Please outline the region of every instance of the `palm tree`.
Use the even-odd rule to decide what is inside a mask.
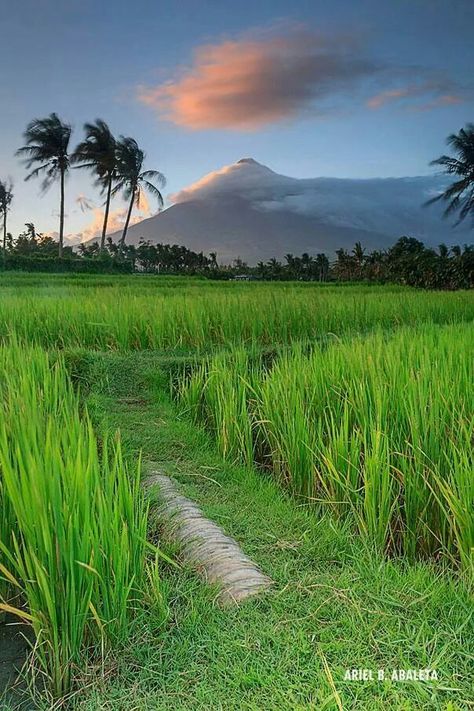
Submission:
[[[26,231],[26,233],[32,240],[36,240],[37,234],[36,229],[34,223],[25,223]]]
[[[59,256],[62,257],[64,238],[64,206],[65,176],[69,169],[70,160],[68,151],[72,128],[69,124],[63,123],[56,113],[51,113],[49,117],[41,119],[33,119],[28,125],[24,133],[26,145],[19,149],[16,154],[23,158],[28,170],[39,163],[26,177],[25,180],[44,175],[42,186],[43,191],[47,190],[54,181],[59,177],[60,183],[60,214],[59,237]]]
[[[306,252],[301,255],[301,263],[303,270],[306,274],[306,276],[307,276],[311,269],[313,258]]]
[[[329,269],[329,260],[325,253],[318,253],[316,256],[315,261],[318,271],[319,277],[319,281],[326,281]]]
[[[122,189],[125,200],[129,200],[129,206],[120,243],[121,249],[124,246],[132,211],[134,205],[139,207],[143,189],[147,191],[157,199],[159,207],[163,207],[163,198],[159,189],[152,181],[156,182],[160,187],[164,187],[166,179],[160,172],[153,170],[142,171],[145,158],[145,154],[139,147],[137,143],[133,138],[121,136],[118,141],[116,153],[117,161],[117,184],[112,192],[113,196]]]
[[[276,278],[280,277],[282,268],[282,264],[275,258],[271,258],[267,263],[267,265],[269,268],[272,277]]]
[[[459,211],[459,218],[455,224],[460,223],[471,214],[474,223],[474,123],[469,123],[456,134],[451,134],[447,139],[447,144],[455,150],[456,157],[445,155],[431,162],[431,165],[438,165],[443,167],[446,174],[457,176],[458,180],[451,184],[444,192],[428,201],[428,205],[441,200],[448,203],[443,215],[448,216],[453,213]]]
[[[0,213],[3,217],[3,252],[5,255],[7,243],[7,214],[11,203],[13,199],[13,195],[12,188],[13,188],[12,181],[9,179],[3,182],[0,179]]]
[[[116,178],[117,158],[117,142],[106,123],[101,119],[96,119],[95,123],[85,123],[84,128],[86,136],[85,140],[79,143],[71,157],[71,161],[78,164],[77,167],[91,170],[96,176],[96,183],[106,195],[104,219],[103,223],[100,246],[101,251],[105,251],[105,242],[113,184]]]
[[[352,251],[352,253],[356,260],[359,265],[363,265],[362,264],[365,258],[365,251],[360,242],[356,242],[354,247]]]
[[[365,251],[360,242],[361,241],[357,241],[352,251],[352,258],[355,262],[356,270],[355,268],[357,278],[362,278],[363,274],[363,269],[366,258]]]

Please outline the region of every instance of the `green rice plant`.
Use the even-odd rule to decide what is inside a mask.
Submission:
[[[247,363],[241,353],[216,356],[200,366],[198,374],[181,380],[178,397],[196,402],[195,417],[213,428],[222,454],[234,458],[240,453],[248,464],[252,438],[255,463],[270,471],[292,492],[310,503],[328,507],[336,516],[352,516],[360,533],[379,549],[412,557],[446,555],[471,570],[473,557],[474,499],[473,458],[474,404],[474,331],[470,324],[436,326],[429,324],[415,328],[402,328],[390,333],[380,330],[369,335],[304,346],[296,344],[279,353],[271,365]],[[231,451],[218,432],[238,432],[243,427],[247,438],[232,437]],[[234,407],[235,383],[239,382],[238,407]]]
[[[0,476],[0,543],[6,546],[7,550],[11,547],[15,530],[15,521],[11,505],[6,492],[4,484]],[[10,597],[14,592],[11,578],[5,566],[7,561],[0,544],[0,600],[1,601],[11,602]],[[5,615],[4,611],[0,609],[0,624],[3,620]]]
[[[2,514],[8,506],[15,524],[10,540],[2,538],[0,548],[4,563],[2,571],[19,596],[19,601],[13,606],[3,590],[0,608],[14,613],[31,624],[35,636],[34,651],[35,665],[47,679],[51,693],[58,698],[70,689],[76,669],[82,666],[86,649],[99,645],[103,647],[122,643],[126,638],[129,620],[142,594],[147,545],[146,540],[147,510],[139,489],[139,468],[133,471],[124,464],[119,441],[111,441],[105,435],[100,449],[87,413],[80,411],[79,400],[69,381],[62,358],[52,358],[39,348],[14,344],[0,349],[0,475],[2,490]]]
[[[426,292],[390,286],[339,286],[310,283],[255,283],[245,284],[135,276],[81,279],[50,276],[42,281],[16,275],[14,283],[0,274],[0,340],[6,340],[15,334],[25,342],[33,342],[48,348],[77,347],[99,349],[195,349],[208,351],[211,347],[231,344],[237,346],[257,344],[266,346],[327,337],[329,333],[339,336],[370,331],[375,328],[391,329],[404,325],[416,326],[426,322],[437,324],[472,321],[474,317],[474,292]]]
[[[438,504],[445,523],[444,538],[450,541],[450,548],[457,552],[466,570],[474,570],[474,517],[473,513],[474,503],[474,462],[472,453],[474,437],[473,419],[469,422],[461,420],[459,424],[458,442],[450,446],[445,453],[445,468],[442,474],[437,471],[430,472],[430,480],[428,484]]]
[[[198,367],[192,374],[185,387],[181,387],[181,401],[185,409],[192,414],[195,421],[199,420],[205,412],[208,416],[208,424],[217,440],[220,449],[225,457],[232,461],[243,461],[251,466],[254,462],[252,428],[248,410],[248,394],[249,363],[248,354],[243,349],[237,349],[232,352],[232,365],[230,369],[227,354],[220,354],[215,357],[209,370],[206,366]]]

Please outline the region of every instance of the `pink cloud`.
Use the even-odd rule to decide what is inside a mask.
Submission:
[[[396,102],[403,102],[405,107],[417,111],[430,110],[442,106],[447,106],[462,103],[464,99],[460,95],[453,93],[448,93],[449,86],[444,82],[423,82],[416,84],[412,84],[397,88],[381,91],[367,100],[367,106],[374,110],[379,109],[388,104]]]
[[[425,111],[433,109],[439,107],[456,105],[464,102],[465,99],[460,96],[452,94],[445,94],[435,98],[431,101],[414,107],[415,110],[421,111]]]
[[[268,33],[202,46],[196,50],[193,65],[168,82],[154,87],[139,87],[138,100],[156,111],[159,116],[189,129],[202,129],[221,128],[239,130],[254,130],[269,124],[291,118],[309,109],[318,109],[325,100],[336,93],[351,89],[363,79],[376,73],[379,69],[371,62],[358,56],[353,41],[347,37],[326,39],[299,26],[293,26],[283,34]]]
[[[67,240],[72,244],[76,244],[86,242],[100,236],[102,230],[104,215],[104,210],[100,208],[94,208],[92,211],[93,215],[90,223],[83,229],[76,233],[67,234]],[[123,207],[115,210],[111,210],[108,217],[107,234],[122,230],[125,222],[127,212],[127,208]],[[145,200],[139,211],[132,214],[130,225],[136,224],[147,217],[152,216],[147,201]],[[56,238],[58,233],[49,233]]]

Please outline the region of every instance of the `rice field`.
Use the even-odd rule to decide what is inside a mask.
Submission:
[[[377,331],[369,335],[308,346],[295,345],[272,356],[271,362],[240,349],[211,357],[177,382],[178,397],[185,413],[211,429],[224,458],[239,460],[270,473],[308,505],[329,508],[337,517],[351,515],[358,533],[381,551],[414,559],[419,556],[446,557],[474,573],[474,460],[472,447],[474,431],[474,330],[471,324],[402,328],[392,333]]]
[[[266,479],[276,480],[297,507],[349,526],[353,535],[382,559],[425,560],[472,581],[474,570],[474,292],[426,292],[394,287],[261,283],[216,283],[180,278],[10,275],[0,277],[0,616],[14,616],[30,628],[32,644],[29,669],[49,699],[60,699],[70,692],[81,673],[127,643],[130,626],[139,613],[163,617],[165,610],[158,548],[147,540],[147,507],[140,490],[140,442],[131,455],[123,453],[120,433],[90,418],[83,391],[89,387],[85,374],[75,378],[74,359],[119,356],[132,363],[137,350],[157,358],[165,378],[164,392],[178,404],[181,421],[193,423],[195,431],[208,430],[223,461],[237,463]],[[160,442],[159,420],[150,437]]]
[[[94,278],[48,278],[46,282],[38,284],[38,278],[27,277],[21,289],[13,277],[6,278],[0,302],[0,338],[6,339],[13,334],[25,341],[33,342],[48,348],[133,349],[163,349],[202,350],[229,345],[263,345],[284,344],[306,339],[311,340],[331,334],[339,335],[363,332],[376,328],[392,329],[404,325],[414,326],[428,322],[438,324],[474,321],[474,300],[470,292],[425,292],[397,287],[365,287],[301,284],[206,282],[199,279],[137,277]]]
[[[99,443],[87,413],[81,412],[78,395],[72,388],[63,359],[36,347],[16,342],[0,347],[0,513],[1,529],[0,552],[0,613],[9,613],[30,624],[34,634],[34,670],[53,697],[59,697],[70,690],[73,673],[85,665],[86,651],[95,646],[98,651],[126,640],[128,622],[145,591],[148,547],[146,541],[147,511],[139,489],[139,468],[132,470],[124,463],[119,441],[104,434]]]

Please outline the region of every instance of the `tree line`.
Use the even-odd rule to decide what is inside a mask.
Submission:
[[[314,258],[307,254],[296,257],[291,254],[285,256],[285,264],[273,258],[266,263],[260,262],[254,270],[255,275],[261,278],[273,280],[293,279],[319,281],[395,283],[431,289],[465,289],[474,287],[474,246],[470,245],[448,247],[444,244],[439,245],[438,249],[427,248],[422,242],[412,237],[403,236],[388,249],[366,252],[359,241],[352,250],[340,249],[336,250],[336,259],[330,262],[326,255],[320,253]]]
[[[324,252],[313,256],[306,252],[299,256],[287,253],[283,262],[274,258],[251,267],[239,258],[229,265],[218,264],[216,251],[206,255],[202,252],[197,253],[181,245],[164,244],[141,240],[138,245],[120,245],[107,238],[103,248],[97,243],[79,245],[77,251],[65,246],[62,258],[57,256],[57,243],[51,236],[38,233],[33,223],[27,223],[24,231],[15,240],[8,234],[3,262],[4,269],[47,272],[68,271],[99,273],[130,273],[137,272],[153,274],[195,275],[215,279],[246,278],[273,281],[286,281],[396,283],[431,289],[465,289],[474,287],[474,245],[446,247],[443,243],[436,249],[429,248],[416,238],[404,236],[388,249],[367,252],[358,241],[352,250],[338,249],[332,261]]]

